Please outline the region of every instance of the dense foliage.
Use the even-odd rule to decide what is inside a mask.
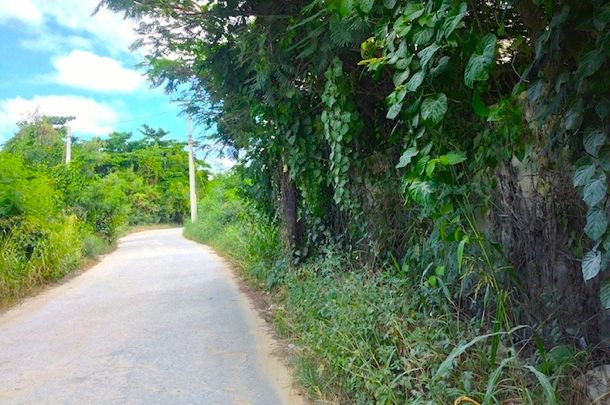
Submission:
[[[405,268],[412,288],[426,293],[426,316],[449,307],[460,318],[476,319],[482,332],[501,333],[521,324],[529,326],[494,339],[488,350],[489,362],[503,364],[497,354],[500,340],[540,366],[552,347],[565,345],[592,351],[600,362],[606,355],[610,325],[605,310],[610,307],[610,284],[607,273],[609,238],[607,189],[609,112],[610,3],[602,0],[556,0],[465,1],[447,0],[335,0],[283,1],[103,0],[101,4],[141,20],[139,44],[151,51],[147,60],[151,79],[189,102],[189,109],[200,121],[216,123],[218,141],[242,152],[248,194],[262,213],[279,218],[295,264],[320,255],[330,243],[361,264],[354,272],[376,272],[395,261]],[[395,369],[392,373],[398,382],[408,370]]]
[[[278,332],[293,343],[295,369],[300,382],[314,397],[336,403],[423,403],[444,404],[462,398],[467,405],[469,397],[486,403],[583,403],[578,380],[571,375],[579,370],[586,356],[577,355],[568,346],[558,346],[548,352],[538,367],[544,374],[523,361],[516,352],[494,339],[504,333],[476,336],[481,327],[476,319],[456,319],[453,307],[446,305],[430,305],[439,300],[434,289],[413,287],[421,284],[421,274],[411,271],[407,263],[395,263],[382,267],[364,266],[337,246],[327,246],[321,254],[304,260],[298,268],[290,269],[290,258],[282,248],[277,223],[261,215],[244,194],[243,179],[236,173],[216,177],[207,186],[200,204],[200,212],[205,213],[197,223],[186,223],[186,236],[211,246],[230,259],[251,283],[271,290],[273,299],[270,307]],[[483,348],[498,342],[495,363]],[[460,362],[451,361],[459,356]]]
[[[46,281],[56,279],[77,268],[84,257],[93,256],[115,241],[120,232],[128,225],[168,223],[180,223],[188,211],[188,158],[182,143],[162,139],[168,132],[143,126],[142,138],[132,141],[130,133],[113,133],[108,138],[76,142],[73,148],[74,160],[68,165],[64,164],[64,134],[52,125],[55,118],[42,117],[21,124],[18,133],[8,141],[0,153],[0,302],[4,302],[26,293],[29,289]],[[206,179],[205,171],[199,171],[201,186]]]

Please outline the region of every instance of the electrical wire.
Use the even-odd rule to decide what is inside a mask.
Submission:
[[[151,115],[143,116],[127,120],[111,123],[107,123],[101,124],[98,126],[102,127],[111,126],[138,121],[154,117],[159,116],[173,112],[179,111],[183,109],[181,106],[180,108],[176,108],[171,110],[166,111],[152,114]]]

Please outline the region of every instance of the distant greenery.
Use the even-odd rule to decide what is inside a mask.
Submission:
[[[220,174],[208,183],[205,188],[198,209],[200,217],[196,223],[189,222],[185,224],[185,232],[186,236],[211,245],[242,269],[249,269],[253,263],[269,264],[284,254],[280,247],[279,228],[275,222],[260,214],[258,210],[252,205],[247,205],[241,195],[240,187],[241,181],[237,174]],[[261,268],[261,272],[267,274],[269,269]],[[267,283],[272,286],[276,283],[270,279]]]
[[[20,123],[18,132],[8,141],[0,152],[0,303],[5,303],[28,292],[32,288],[49,280],[57,279],[78,267],[84,258],[94,256],[107,249],[127,226],[145,224],[180,223],[188,213],[188,159],[183,143],[163,139],[168,133],[162,130],[143,126],[141,139],[131,140],[131,133],[112,133],[108,138],[74,142],[73,161],[68,165],[64,165],[64,133],[53,126],[60,117],[41,117],[29,122]],[[201,170],[198,174],[198,183],[201,187],[207,179],[207,172]]]

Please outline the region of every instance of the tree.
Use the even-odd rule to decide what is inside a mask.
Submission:
[[[118,132],[114,131],[116,132],[111,133],[105,141],[105,150],[112,153],[119,153],[128,152],[129,147],[128,141],[132,138],[132,132]]]
[[[150,145],[157,145],[161,146],[167,144],[167,141],[162,141],[162,139],[170,133],[160,128],[156,130],[144,123],[139,131],[144,137],[145,142]]]
[[[38,164],[55,165],[63,161],[64,147],[64,134],[53,127],[50,117],[41,116],[30,122],[28,121],[19,123],[19,130],[13,137],[6,142],[4,149],[8,152],[22,156],[24,160],[30,164]]]
[[[433,256],[459,279],[469,249],[478,280],[454,293],[475,298],[481,288],[494,288],[500,297],[504,288],[513,288],[525,315],[523,322],[554,318],[567,339],[574,339],[567,331],[576,328],[590,341],[599,341],[601,329],[609,328],[598,299],[592,306],[592,296],[600,293],[599,283],[584,284],[601,276],[603,306],[610,308],[610,284],[602,270],[609,259],[610,235],[608,224],[608,158],[610,5],[600,0],[543,2],[435,1],[229,1],[212,2],[103,0],[100,4],[140,20],[138,44],[151,50],[146,60],[151,81],[188,102],[188,111],[203,123],[212,118],[217,127],[216,141],[243,151],[256,202],[271,207],[283,219],[292,242],[303,228],[310,253],[330,239],[375,260],[387,256],[408,257],[416,246],[435,246]],[[557,339],[549,326],[536,331],[549,340]],[[510,277],[497,270],[511,267]],[[447,262],[459,250],[461,259]],[[430,263],[421,264],[424,275]],[[554,271],[565,268],[560,277]]]

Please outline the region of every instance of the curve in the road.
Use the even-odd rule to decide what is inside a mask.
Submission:
[[[98,265],[66,283],[28,300],[0,316],[0,403],[13,404],[113,404],[294,404],[304,402],[293,389],[290,376],[282,361],[273,354],[274,344],[266,325],[239,291],[236,283],[223,261],[209,249],[182,237],[181,228],[136,233],[122,239],[117,250],[103,259]]]

